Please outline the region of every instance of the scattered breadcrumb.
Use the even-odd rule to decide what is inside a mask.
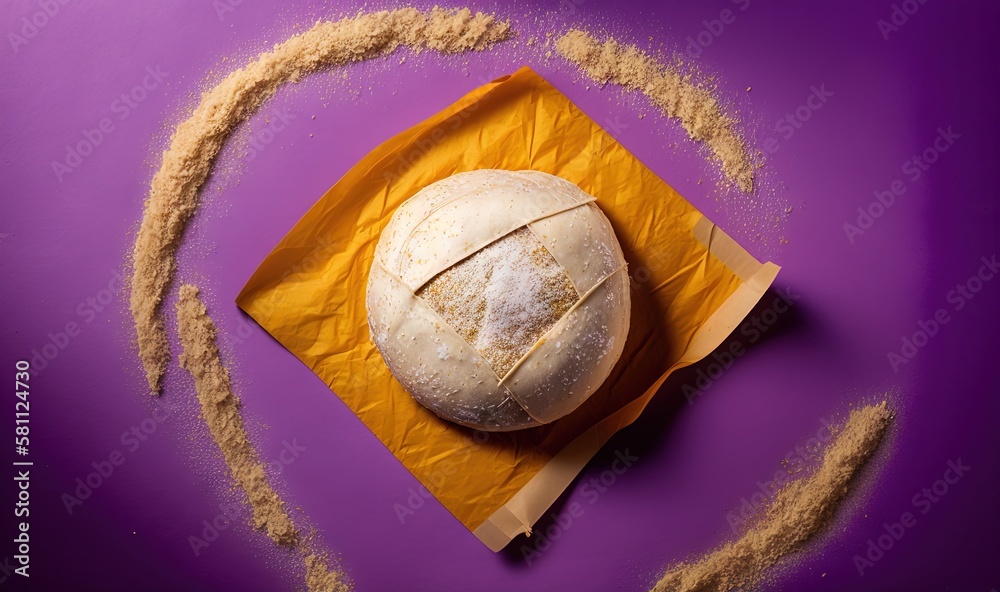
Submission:
[[[338,572],[330,568],[326,560],[316,553],[308,552],[303,558],[306,572],[305,579],[308,592],[345,592],[350,589],[345,583],[342,575]]]
[[[621,46],[613,38],[603,43],[588,33],[580,30],[571,30],[557,41],[556,48],[563,57],[580,66],[591,78],[602,84],[611,83],[642,92],[668,116],[679,119],[691,138],[706,143],[720,163],[724,175],[746,193],[752,193],[754,188],[754,166],[746,141],[736,130],[735,120],[724,113],[718,101],[708,89],[698,85],[672,68],[660,64],[634,46]]]
[[[652,592],[722,592],[754,585],[760,581],[765,571],[784,557],[799,550],[811,539],[829,525],[837,508],[849,492],[852,480],[877,449],[893,417],[885,402],[854,410],[824,454],[821,466],[811,475],[788,483],[777,493],[761,518],[740,539],[728,543],[692,563],[682,563],[670,569],[653,587]]]
[[[347,589],[342,574],[330,568],[320,556],[309,550],[309,543],[304,541],[295,527],[284,502],[269,482],[265,470],[265,466],[251,443],[240,412],[240,402],[233,392],[229,373],[222,362],[216,341],[217,329],[200,297],[197,286],[187,284],[180,287],[177,308],[178,331],[182,349],[179,359],[180,365],[194,377],[196,391],[204,419],[215,442],[219,447],[235,482],[246,495],[252,511],[253,523],[256,528],[265,530],[270,538],[278,545],[298,548],[302,554],[305,567],[307,588],[311,592],[339,592]]]
[[[310,29],[274,46],[270,52],[262,53],[256,60],[233,72],[202,96],[200,102],[188,118],[177,126],[158,170],[154,175],[132,256],[130,307],[136,328],[139,352],[150,390],[157,395],[171,355],[160,308],[176,270],[175,254],[186,226],[199,204],[198,193],[209,176],[214,160],[236,126],[247,118],[284,83],[298,81],[302,76],[324,68],[366,60],[390,53],[401,46],[452,53],[485,49],[511,36],[509,24],[482,13],[472,13],[469,9],[447,10],[437,8],[424,12],[406,8],[360,15],[338,21],[319,21]]]
[[[265,466],[250,441],[240,413],[240,403],[232,391],[229,373],[222,363],[216,343],[216,328],[199,297],[199,290],[191,284],[180,287],[177,309],[178,333],[183,350],[179,357],[180,365],[194,377],[196,390],[203,417],[213,438],[220,448],[234,480],[246,494],[253,513],[254,526],[265,530],[270,538],[283,547],[297,544],[298,535],[281,499],[268,482],[265,472]]]

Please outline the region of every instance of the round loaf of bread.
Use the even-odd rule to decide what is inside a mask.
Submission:
[[[551,423],[576,409],[604,383],[622,352],[628,331],[630,315],[629,281],[623,253],[610,224],[591,196],[572,183],[556,176],[533,171],[483,170],[458,174],[425,187],[396,211],[379,239],[367,286],[367,310],[371,338],[393,375],[416,400],[444,419],[485,431],[510,431]]]

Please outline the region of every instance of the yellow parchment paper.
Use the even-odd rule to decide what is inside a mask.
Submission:
[[[517,535],[529,530],[605,442],[616,432],[635,420],[672,370],[694,363],[709,354],[739,325],[779,272],[775,264],[758,262],[541,77],[526,67],[514,74],[478,88],[437,115],[383,143],[348,172],[305,215],[265,259],[237,298],[238,305],[328,384],[422,485],[493,551],[499,551]],[[568,179],[593,196],[612,224],[628,261],[632,285],[632,324],[623,355],[606,383],[578,410],[551,425],[504,434],[476,432],[442,420],[413,400],[391,375],[369,337],[365,304],[365,286],[376,243],[396,208],[427,185],[457,173],[484,168],[542,171]]]

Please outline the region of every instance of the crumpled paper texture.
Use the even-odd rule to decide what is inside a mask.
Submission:
[[[707,356],[737,327],[772,282],[779,267],[757,261],[541,77],[525,67],[514,74],[478,88],[438,114],[385,142],[350,170],[305,215],[264,260],[237,298],[237,304],[327,383],[423,486],[493,551],[499,551],[517,535],[530,529],[608,439],[635,419],[672,371]],[[441,419],[417,403],[391,375],[370,339],[365,306],[365,287],[377,240],[396,208],[425,186],[456,173],[485,168],[542,171],[565,178],[592,195],[611,222],[625,254],[632,280],[632,320],[625,351],[606,383],[575,412],[549,425],[513,433],[478,433]]]

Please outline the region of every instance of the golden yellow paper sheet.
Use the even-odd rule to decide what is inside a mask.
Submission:
[[[327,383],[428,491],[495,552],[536,522],[596,452],[617,431],[634,421],[670,372],[709,355],[747,315],[778,273],[775,264],[760,264],[535,72],[527,68],[475,90],[437,115],[385,142],[356,165],[307,212],[260,266],[237,298],[237,304]],[[389,372],[368,336],[364,290],[376,242],[396,208],[422,188],[455,173],[486,168],[542,171],[571,180],[592,196],[611,221],[628,262],[632,285],[632,320],[625,351],[605,385],[577,411],[553,424],[520,432],[497,434],[474,432],[441,419],[414,401]]]

